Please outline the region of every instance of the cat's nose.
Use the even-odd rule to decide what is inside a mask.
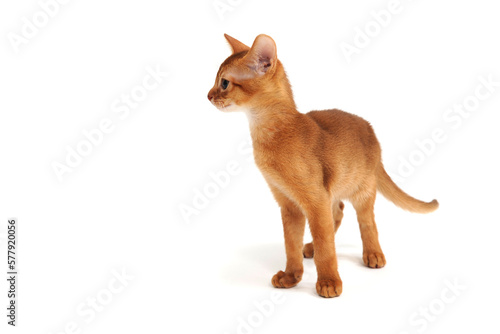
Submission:
[[[213,97],[213,94],[210,92],[209,91],[207,98],[208,96],[208,100],[211,101],[212,101]]]

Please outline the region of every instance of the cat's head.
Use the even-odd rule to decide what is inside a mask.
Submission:
[[[262,99],[267,99],[274,93],[282,88],[289,90],[288,84],[284,70],[277,57],[276,44],[272,38],[263,34],[256,37],[256,38],[251,48],[232,37],[224,34],[232,50],[232,55],[227,58],[221,65],[217,74],[214,86],[208,93],[208,98],[211,103],[219,109],[223,111],[228,111],[247,110],[262,104]],[[287,83],[283,84],[283,78]]]

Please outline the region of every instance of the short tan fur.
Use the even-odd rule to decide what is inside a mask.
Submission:
[[[344,205],[343,200],[350,201],[356,211],[363,244],[363,261],[369,268],[382,268],[387,263],[379,243],[374,214],[374,206],[377,190],[399,207],[412,212],[423,213],[432,212],[438,208],[438,201],[425,202],[415,199],[404,192],[394,183],[386,172],[382,163],[380,145],[370,124],[358,116],[335,109],[309,112],[304,114],[297,111],[291,88],[284,69],[277,57],[276,43],[268,35],[258,35],[251,48],[229,36],[225,36],[234,53],[221,64],[214,85],[207,97],[221,111],[245,111],[249,121],[256,165],[261,171],[281,209],[287,259],[285,271],[279,271],[272,279],[272,284],[278,288],[288,288],[299,284],[303,273],[303,257],[314,257],[318,276],[316,287],[317,293],[325,298],[339,296],[342,291],[342,282],[338,273],[335,245],[335,234],[341,223]],[[306,218],[309,224],[313,242],[303,245]]]

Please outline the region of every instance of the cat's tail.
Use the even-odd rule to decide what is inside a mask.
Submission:
[[[397,206],[401,208],[412,212],[419,213],[429,213],[435,211],[439,206],[438,200],[434,200],[430,202],[424,202],[414,198],[407,194],[402,190],[395,184],[387,173],[382,165],[380,165],[377,175],[377,188],[380,193],[385,197],[391,201]]]

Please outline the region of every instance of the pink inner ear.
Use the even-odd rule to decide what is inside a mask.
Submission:
[[[260,58],[259,61],[257,71],[260,72],[265,73],[271,67],[272,63],[270,59],[266,57],[267,58]]]
[[[256,71],[261,75],[265,73],[276,63],[277,57],[276,50],[276,46],[273,40],[269,36],[263,35],[259,35],[254,42],[250,51],[246,57],[249,62],[249,66]]]

